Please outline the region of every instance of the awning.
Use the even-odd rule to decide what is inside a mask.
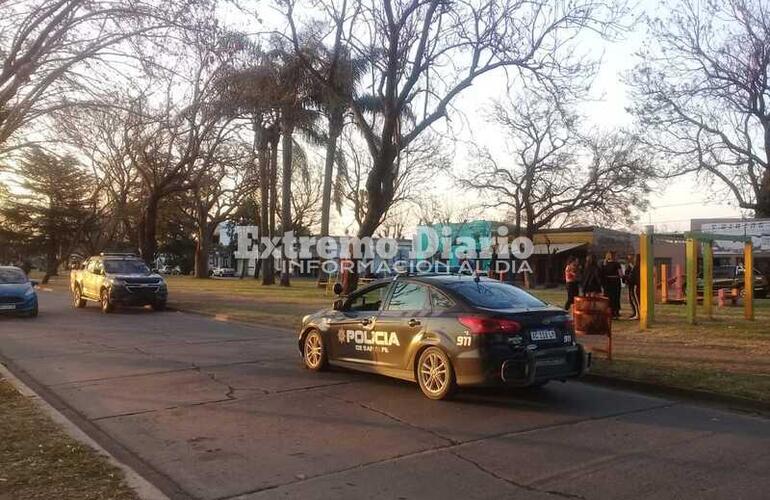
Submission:
[[[588,243],[553,243],[548,245],[544,244],[534,244],[534,255],[540,255],[557,254],[569,251],[579,247],[586,246]]]

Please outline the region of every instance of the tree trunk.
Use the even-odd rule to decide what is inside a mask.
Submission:
[[[51,238],[48,243],[46,254],[46,267],[45,274],[42,280],[42,284],[47,284],[49,281],[51,276],[58,276],[58,269],[59,261],[57,255],[57,243],[55,239]]]
[[[205,235],[206,231],[199,231],[198,241],[196,243],[195,253],[194,276],[199,279],[205,279],[209,277],[209,265],[210,243]]]
[[[334,165],[337,147],[337,142],[342,130],[344,115],[333,110],[329,117],[329,135],[327,140],[324,175],[323,181],[322,202],[321,227],[321,236],[328,236],[330,233],[330,221],[332,189],[332,183],[334,172]],[[326,276],[321,265],[318,272],[318,283],[320,284],[324,278],[329,279],[330,277]]]
[[[282,136],[282,186],[281,209],[282,231],[285,234],[292,229],[291,212],[291,187],[292,165],[292,151],[293,145],[292,141],[293,127],[289,126],[284,126]],[[286,287],[290,286],[290,263],[288,255],[288,249],[286,245],[282,243],[281,248],[281,266],[280,286]]]
[[[343,115],[335,111],[330,115],[328,120],[329,132],[326,147],[325,166],[324,173],[322,197],[321,236],[328,236],[330,223],[331,201],[333,173],[338,139],[342,131]]]
[[[260,231],[259,237],[263,238],[270,235],[269,217],[270,203],[270,192],[272,181],[270,177],[270,168],[269,145],[265,130],[261,128],[258,149],[258,157],[260,184],[260,219],[259,223]],[[262,285],[270,285],[274,284],[274,277],[270,268],[271,260],[269,257],[261,260],[262,272]],[[257,279],[258,274],[255,269],[255,274],[254,278]]]
[[[766,168],[761,180],[760,192],[758,193],[755,214],[756,218],[770,218],[770,168]],[[770,150],[767,155],[770,156]]]
[[[154,268],[154,260],[157,249],[156,233],[159,201],[157,196],[154,194],[147,199],[146,205],[142,214],[142,219],[139,228],[139,244],[141,257],[150,268]]]

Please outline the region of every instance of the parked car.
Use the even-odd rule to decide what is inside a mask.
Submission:
[[[156,311],[164,310],[167,302],[167,285],[160,275],[151,271],[141,259],[131,254],[102,253],[101,255],[91,257],[82,264],[80,269],[71,271],[70,285],[75,308],[85,307],[88,301],[98,302],[105,313],[112,312],[117,305],[136,306],[150,305]]]
[[[181,274],[181,270],[179,266],[174,266],[174,267],[167,265],[163,265],[165,266],[161,266],[158,270],[159,273],[165,275],[179,275]]]
[[[211,270],[211,276],[220,277],[234,277],[236,271],[232,268],[222,267],[218,267]]]
[[[13,266],[0,266],[0,313],[5,314],[15,314],[26,315],[30,317],[34,317],[38,316],[38,298],[35,288],[39,285],[36,281],[30,280],[21,268]]]
[[[318,372],[331,365],[384,375],[418,383],[424,395],[431,399],[449,398],[457,386],[500,385],[522,387],[543,385],[552,380],[565,380],[582,376],[590,366],[591,357],[576,340],[571,317],[565,310],[547,304],[516,286],[486,278],[463,275],[434,274],[381,280],[336,301],[332,307],[304,317],[298,334],[298,348],[307,368]]]
[[[738,293],[743,297],[745,292],[745,274],[744,267],[739,265],[737,266],[730,265],[726,266],[716,266],[713,270],[713,289],[716,291],[720,289],[738,290]],[[755,297],[759,298],[763,298],[767,297],[770,286],[766,277],[755,269],[753,287]],[[698,281],[698,293],[703,294],[703,280],[701,275]]]

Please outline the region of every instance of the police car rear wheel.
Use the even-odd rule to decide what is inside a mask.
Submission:
[[[450,360],[441,349],[434,347],[430,347],[420,354],[417,369],[417,376],[420,387],[424,395],[430,399],[439,400],[448,398],[454,393],[456,386],[454,372]]]
[[[325,369],[327,365],[327,357],[325,347],[320,332],[314,330],[306,334],[303,345],[303,359],[307,368],[313,371],[320,371]]]

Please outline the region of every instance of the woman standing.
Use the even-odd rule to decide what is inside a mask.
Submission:
[[[613,319],[619,319],[620,315],[620,307],[621,281],[623,277],[622,268],[619,262],[615,261],[615,253],[610,251],[606,253],[604,265],[602,267],[602,282],[605,295],[609,298],[612,311]]]

